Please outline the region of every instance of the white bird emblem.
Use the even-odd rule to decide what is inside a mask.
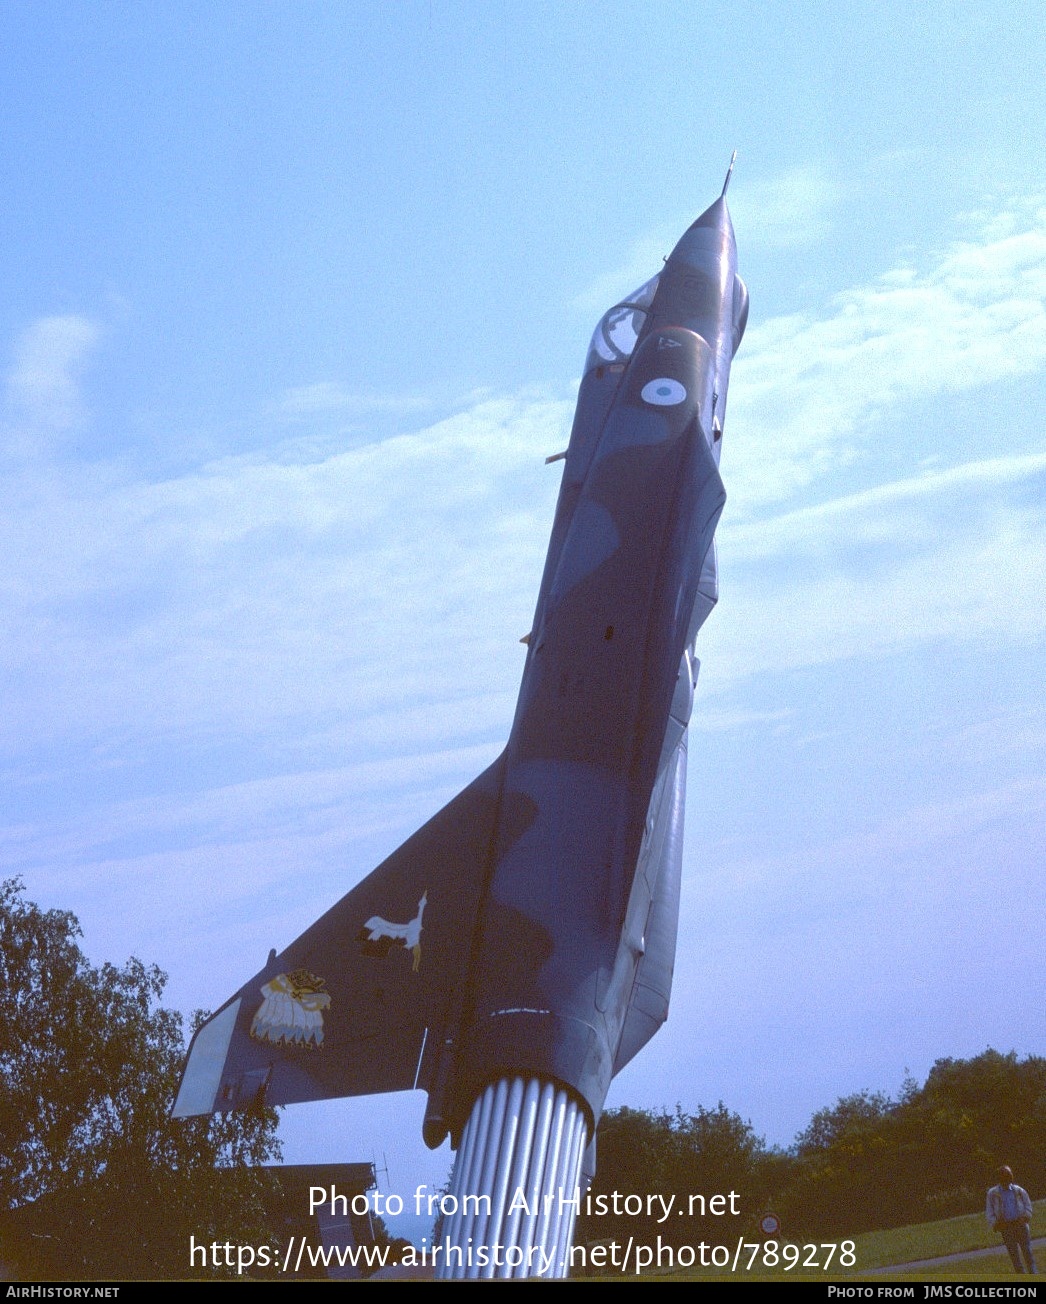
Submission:
[[[392,944],[401,943],[412,952],[413,960],[412,971],[417,972],[420,964],[421,948],[420,941],[423,917],[427,901],[427,889],[419,900],[416,916],[405,923],[396,923],[374,915],[365,922],[358,939],[378,948],[380,954],[386,954]]]

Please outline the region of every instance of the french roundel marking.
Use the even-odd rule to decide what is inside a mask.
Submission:
[[[650,381],[641,389],[641,398],[649,404],[657,406],[676,406],[687,398],[686,388],[676,380],[662,377]]]

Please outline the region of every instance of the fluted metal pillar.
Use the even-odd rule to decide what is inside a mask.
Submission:
[[[446,1203],[453,1210],[443,1221],[437,1279],[524,1278],[528,1277],[561,1278],[568,1274],[582,1162],[587,1143],[587,1122],[583,1108],[563,1089],[545,1080],[504,1078],[488,1086],[473,1105],[459,1147]]]

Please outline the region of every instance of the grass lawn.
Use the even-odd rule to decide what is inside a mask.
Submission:
[[[990,1230],[982,1212],[923,1224],[870,1233],[854,1238],[858,1243],[858,1262],[866,1268],[921,1260],[986,1247],[1001,1247],[1000,1237]],[[1033,1216],[1031,1231],[1033,1237],[1046,1235],[1046,1200],[1033,1202]],[[1009,1259],[1002,1250],[1003,1258]]]
[[[1012,1279],[1015,1275],[999,1236],[990,1230],[982,1212],[931,1222],[853,1236],[856,1265],[849,1269],[838,1267],[838,1247],[827,1271],[797,1266],[789,1270],[754,1264],[751,1271],[730,1272],[729,1268],[693,1267],[672,1272],[648,1270],[641,1279],[689,1281],[704,1280],[810,1280],[838,1282],[850,1280],[887,1281],[903,1276],[904,1280],[947,1281]],[[869,1271],[990,1247],[995,1253],[928,1268],[865,1276]],[[1046,1199],[1033,1203],[1032,1237],[1046,1236]],[[801,1247],[800,1264],[808,1256],[805,1244]],[[752,1251],[746,1251],[740,1262],[745,1265]],[[818,1245],[817,1256],[822,1262],[825,1254]],[[1041,1250],[1038,1259],[1046,1258]],[[1046,1262],[1039,1265],[1046,1271]]]

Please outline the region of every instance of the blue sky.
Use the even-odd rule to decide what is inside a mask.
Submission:
[[[1046,415],[1046,20],[1038,3],[627,5],[406,2],[398,4],[37,4],[0,9],[3,198],[0,202],[0,617],[1,871],[22,874],[34,899],[77,911],[95,959],[140,955],[169,971],[172,1004],[216,1006],[497,754],[510,723],[560,473],[542,458],[564,446],[588,336],[603,308],[655,272],[686,224],[717,195],[732,148],[740,150],[730,197],[752,317],[733,372],[722,467],[729,498],[719,531],[722,600],[700,636],[677,983],[669,1026],[615,1083],[610,1104],[730,1106],[784,1144],[818,1107],[859,1088],[891,1090],[941,1056],[1044,1051],[1043,867]],[[443,1179],[451,1157],[420,1146],[420,1096],[286,1110],[288,1160],[387,1157],[392,1190]]]

